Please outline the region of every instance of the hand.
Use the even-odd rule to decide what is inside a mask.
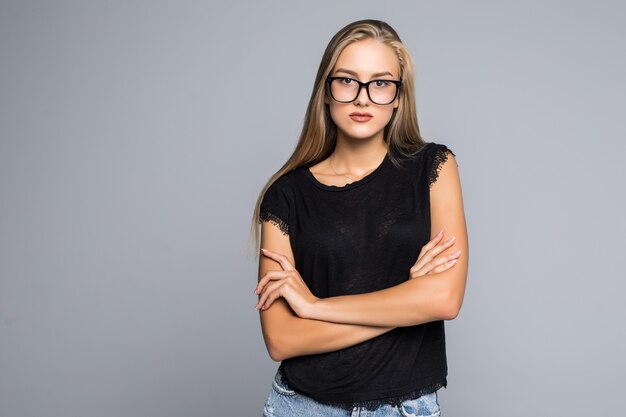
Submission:
[[[255,291],[255,294],[261,295],[255,308],[264,310],[268,309],[274,301],[279,297],[283,297],[298,316],[302,318],[307,318],[312,306],[319,298],[314,296],[309,289],[299,273],[285,256],[262,248],[262,254],[276,261],[283,267],[283,271],[269,271],[260,279]]]
[[[409,274],[409,279],[411,279],[430,274],[442,272],[453,267],[456,263],[461,252],[460,250],[445,256],[436,256],[440,253],[454,244],[454,237],[440,243],[443,236],[443,231],[440,231],[437,235],[422,248],[417,261],[411,268]]]

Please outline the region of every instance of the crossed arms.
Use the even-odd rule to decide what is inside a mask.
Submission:
[[[271,359],[278,361],[297,356],[334,351],[357,344],[383,334],[397,327],[416,325],[438,320],[451,320],[457,317],[461,308],[465,291],[469,257],[468,242],[458,167],[454,157],[449,155],[430,191],[431,221],[431,239],[438,230],[443,230],[445,237],[455,236],[454,246],[441,252],[440,257],[449,256],[453,251],[462,250],[455,265],[442,272],[430,273],[388,288],[370,293],[332,297],[320,299],[312,295],[304,283],[298,281],[299,274],[292,268],[295,263],[288,236],[282,234],[276,226],[269,222],[262,222],[261,247],[271,251],[261,255],[259,263],[259,283],[258,288],[261,325],[266,346]]]

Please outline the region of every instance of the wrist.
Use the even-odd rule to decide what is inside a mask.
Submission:
[[[312,301],[308,306],[304,312],[303,310],[303,314],[302,318],[318,320],[320,320],[320,311],[321,303],[322,299],[315,297]]]

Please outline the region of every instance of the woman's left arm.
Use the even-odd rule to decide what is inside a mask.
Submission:
[[[449,154],[446,162],[442,163],[440,172],[430,191],[431,230],[433,235],[440,230],[444,230],[444,236],[442,241],[455,236],[455,244],[444,251],[443,255],[461,250],[457,263],[451,268],[443,272],[425,275],[416,279],[411,279],[398,285],[371,293],[332,297],[318,300],[305,310],[309,318],[343,323],[386,326],[410,326],[437,320],[451,320],[457,317],[462,305],[465,291],[469,258],[467,230],[464,211],[460,178],[456,159]]]
[[[455,157],[449,154],[447,160],[443,162],[436,181],[430,188],[431,214],[431,231],[444,230],[444,240],[452,236],[456,239],[454,245],[443,251],[442,255],[462,250],[457,262],[452,268],[445,271],[426,275],[412,279],[392,287],[370,293],[340,296],[319,299],[314,297],[294,297],[294,302],[298,302],[297,310],[302,318],[314,319],[339,323],[381,326],[410,326],[438,320],[451,320],[457,317],[462,305],[465,291],[469,256],[468,241],[458,166]]]

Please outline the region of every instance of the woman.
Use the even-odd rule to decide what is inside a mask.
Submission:
[[[458,168],[454,153],[444,145],[421,139],[415,109],[412,62],[396,32],[385,21],[363,20],[348,24],[329,41],[318,70],[299,142],[286,164],[271,178],[257,201],[254,220],[256,245],[260,241],[256,224],[261,223],[262,256],[259,261],[258,304],[265,343],[272,359],[280,362],[264,412],[267,417],[298,416],[348,416],[368,409],[371,416],[440,416],[437,390],[447,385],[444,321],[455,319],[462,305],[468,265],[468,244]]]

